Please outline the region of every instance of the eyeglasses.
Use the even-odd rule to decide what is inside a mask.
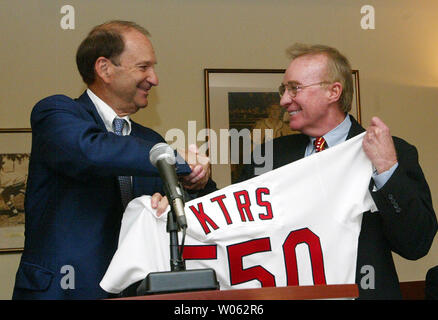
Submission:
[[[290,97],[294,98],[297,95],[298,91],[311,86],[326,84],[328,84],[331,82],[325,81],[321,82],[320,82],[307,85],[298,85],[293,83],[283,84],[280,85],[278,91],[279,89],[279,93],[280,97],[282,97],[286,91],[286,89]]]

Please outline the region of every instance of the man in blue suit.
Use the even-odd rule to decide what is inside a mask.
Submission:
[[[110,297],[98,286],[117,248],[121,220],[127,201],[122,195],[121,187],[126,186],[129,198],[162,193],[162,182],[157,171],[149,161],[149,151],[157,143],[165,141],[158,133],[131,120],[129,116],[148,105],[148,94],[152,87],[158,85],[158,78],[155,72],[156,57],[146,30],[133,22],[111,21],[94,28],[78,48],[77,63],[81,75],[88,88],[77,100],[61,95],[50,96],[37,103],[31,114],[32,138],[32,148],[25,204],[25,246],[16,276],[13,299],[97,299]],[[209,178],[208,166],[197,164],[190,167],[185,163],[177,165],[177,173],[183,175],[182,182],[188,189],[195,190],[201,195],[208,192],[214,184]],[[124,177],[124,182],[119,182],[119,177]]]

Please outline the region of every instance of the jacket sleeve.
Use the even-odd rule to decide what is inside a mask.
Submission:
[[[38,103],[34,108],[31,115],[32,137],[32,155],[37,157],[36,161],[43,161],[54,170],[73,177],[81,177],[86,178],[91,175],[107,176],[118,175],[158,176],[158,170],[149,162],[149,150],[158,142],[131,136],[125,136],[121,137],[100,128],[89,113],[78,103],[65,96],[58,95],[46,98]],[[189,173],[190,169],[186,163],[179,168],[180,173]]]
[[[413,260],[421,258],[428,253],[437,230],[437,219],[433,208],[430,190],[418,161],[418,154],[415,147],[398,138],[394,138],[397,151],[399,165],[391,177],[381,189],[371,193],[381,216],[384,234],[391,246],[392,250],[405,258]]]

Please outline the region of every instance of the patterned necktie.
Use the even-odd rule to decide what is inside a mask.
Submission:
[[[315,152],[317,153],[326,149],[327,145],[325,139],[323,137],[319,137],[315,139],[314,144]]]
[[[123,207],[125,208],[132,198],[132,194],[131,177],[129,176],[120,176],[118,177]],[[114,133],[119,136],[123,135],[122,132],[124,126],[126,122],[126,120],[118,118],[113,119],[113,125]]]

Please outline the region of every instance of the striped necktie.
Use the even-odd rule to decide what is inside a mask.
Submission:
[[[132,200],[132,192],[131,177],[129,176],[119,176],[118,178],[121,194],[122,203],[124,208],[126,208],[127,204]],[[126,120],[118,118],[113,119],[113,126],[114,132],[116,135],[123,136],[122,131],[124,126],[126,122]]]
[[[327,148],[327,144],[324,138],[323,137],[319,137],[315,139],[314,144],[315,152],[317,153],[326,149]]]

